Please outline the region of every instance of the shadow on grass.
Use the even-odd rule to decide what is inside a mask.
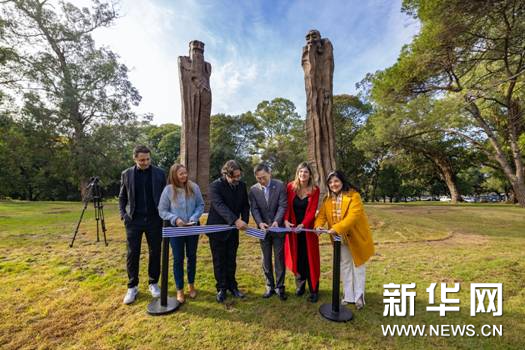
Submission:
[[[312,303],[307,300],[308,293],[302,296],[298,297],[291,293],[288,294],[288,300],[282,301],[276,296],[266,299],[262,298],[262,294],[248,291],[244,299],[233,298],[230,294],[222,305],[216,302],[214,293],[210,291],[200,291],[196,300],[186,299],[185,303],[176,313],[198,318],[211,319],[214,323],[221,322],[239,322],[249,325],[255,325],[270,333],[279,329],[295,334],[299,333],[309,336],[313,334],[322,334],[324,338],[328,336],[333,339],[340,339],[348,330],[358,326],[363,327],[363,321],[374,319],[379,315],[377,309],[379,304],[382,300],[382,296],[374,293],[366,294],[371,305],[366,305],[364,309],[357,311],[354,305],[347,305],[354,315],[354,319],[345,323],[339,323],[326,320],[319,313],[320,306],[326,303],[331,304],[331,298],[332,292],[329,290],[321,291],[318,303]]]

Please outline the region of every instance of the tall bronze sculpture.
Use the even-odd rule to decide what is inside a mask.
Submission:
[[[187,167],[190,178],[197,182],[204,196],[206,196],[209,179],[210,146],[209,145],[211,104],[212,100],[210,84],[211,64],[204,61],[204,43],[194,40],[189,43],[189,56],[180,56],[178,60],[181,94],[182,116],[181,145],[181,163]]]
[[[335,135],[332,114],[333,83],[334,61],[332,43],[326,38],[321,38],[320,32],[316,30],[310,30],[306,36],[306,44],[303,48],[302,59],[302,66],[304,71],[307,111],[306,127],[308,143],[308,157],[314,168],[314,177],[321,188],[321,193],[326,193],[326,187],[324,182],[329,172],[336,169],[335,144]]]

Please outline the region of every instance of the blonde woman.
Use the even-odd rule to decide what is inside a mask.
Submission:
[[[204,201],[199,186],[188,179],[188,174],[186,168],[180,164],[174,164],[170,169],[168,179],[168,184],[164,189],[161,196],[158,208],[160,217],[165,220],[169,220],[173,226],[181,227],[185,226],[198,225],[200,217],[204,209]],[[170,238],[170,243],[173,251],[174,263],[173,271],[177,290],[177,300],[181,303],[185,302],[184,287],[184,258],[186,252],[187,262],[187,276],[189,287],[189,294],[190,298],[195,298],[197,293],[194,286],[194,282],[196,271],[196,258],[199,235],[194,236],[176,237]]]
[[[318,299],[318,291],[320,271],[320,261],[318,237],[315,233],[307,232],[287,233],[285,240],[285,265],[296,275],[296,295],[300,296],[304,295],[306,282],[308,283],[310,293],[309,301],[315,303]],[[296,170],[295,180],[291,182],[287,185],[287,197],[288,201],[287,210],[285,216],[285,226],[289,228],[293,227],[298,228],[313,228],[320,192],[318,186],[314,183],[312,170],[306,162],[299,164]]]
[[[341,278],[343,282],[343,304],[355,303],[357,309],[362,309],[365,304],[365,279],[366,275],[365,264],[374,253],[374,246],[371,233],[360,195],[354,187],[348,183],[343,173],[335,170],[328,175],[326,182],[329,192],[323,201],[314,225],[317,228],[328,227],[330,234],[342,237],[341,252]]]

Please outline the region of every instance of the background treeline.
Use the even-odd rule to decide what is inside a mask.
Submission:
[[[525,95],[523,87],[525,72],[525,4],[521,1],[481,2],[445,0],[404,1],[402,10],[420,20],[422,30],[402,51],[398,60],[393,66],[365,77],[358,85],[357,95],[334,95],[333,111],[339,166],[361,190],[366,200],[396,201],[446,195],[454,202],[468,196],[495,192],[525,207],[525,123],[523,115]],[[64,1],[53,7],[42,1],[6,1],[1,3],[0,34],[0,196],[33,200],[79,199],[83,188],[91,176],[100,176],[108,195],[117,195],[121,169],[131,166],[132,148],[139,143],[151,146],[154,163],[166,169],[177,160],[180,152],[180,126],[172,124],[151,125],[151,115],[137,115],[131,108],[140,102],[140,96],[127,77],[128,69],[109,48],[96,46],[90,34],[98,28],[111,25],[118,16],[111,4],[95,2],[90,9],[80,9]],[[245,180],[250,184],[255,182],[250,168],[259,161],[266,161],[272,166],[275,176],[285,181],[293,177],[296,165],[306,158],[305,116],[299,115],[293,102],[281,97],[258,104],[255,110],[238,115],[213,114],[211,125],[211,178],[218,177],[221,165],[228,159],[238,159],[245,170]]]

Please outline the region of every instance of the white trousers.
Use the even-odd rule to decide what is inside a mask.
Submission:
[[[340,265],[341,279],[343,283],[343,301],[350,303],[354,303],[362,296],[363,303],[364,305],[364,300],[366,271],[365,264],[358,267],[355,266],[353,260],[351,253],[347,245],[341,243],[341,260]]]

